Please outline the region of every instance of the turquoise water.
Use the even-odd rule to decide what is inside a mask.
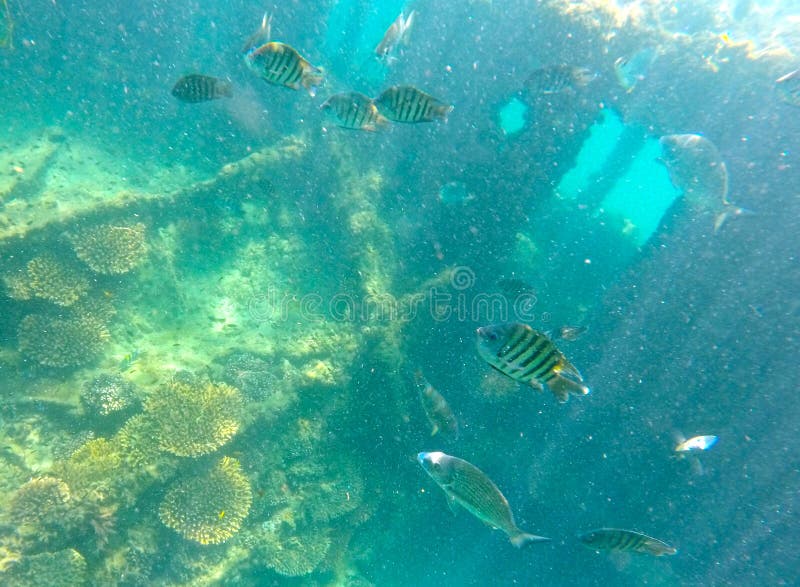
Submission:
[[[315,95],[267,83],[245,65],[241,47],[261,21],[265,6],[248,2],[113,4],[9,1],[0,11],[0,429],[0,585],[790,585],[798,583],[796,398],[794,392],[798,352],[798,111],[774,85],[797,66],[797,9],[790,2],[644,3],[640,19],[568,2],[302,2],[273,8],[272,39],[288,44],[326,75]],[[592,391],[564,402],[492,369],[476,350],[476,328],[517,320],[547,335]],[[520,548],[462,507],[451,513],[445,493],[417,462],[418,452],[442,451],[474,464],[498,486],[521,529],[553,540]],[[341,128],[319,105],[338,92],[357,91],[375,97],[391,85],[411,85],[453,108],[444,121],[387,124],[379,133]],[[672,556],[587,549],[578,537],[602,526],[639,531],[678,549]],[[170,94],[178,78],[193,72],[229,81],[233,97],[188,104]],[[417,11],[409,42],[390,64],[374,59],[372,51],[399,12]],[[458,422],[458,434],[435,433],[419,395],[417,372],[441,394]],[[663,137],[704,138],[715,148],[668,153]],[[675,453],[682,439],[713,434],[720,440],[706,452]],[[584,76],[530,83],[576,69]],[[623,80],[615,69],[619,59],[630,59]]]

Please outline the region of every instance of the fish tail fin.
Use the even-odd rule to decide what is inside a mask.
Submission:
[[[224,81],[221,85],[220,92],[223,97],[229,97],[229,98],[233,97],[233,84],[228,81]]]
[[[301,81],[302,86],[308,90],[310,95],[314,97],[318,88],[323,84],[325,77],[325,72],[324,68],[311,66],[303,75]]]
[[[560,403],[566,402],[570,393],[577,395],[587,395],[590,391],[588,387],[579,382],[573,380],[560,374],[556,374],[555,378],[548,382],[548,387]]]
[[[548,542],[552,539],[545,537],[519,531],[518,533],[509,537],[512,544],[517,548],[521,548],[529,544],[540,542]]]
[[[725,200],[724,202],[724,208],[720,213],[715,216],[714,225],[714,233],[716,234],[721,228],[728,218],[743,215],[750,215],[755,213],[753,211],[739,207],[732,203]]]

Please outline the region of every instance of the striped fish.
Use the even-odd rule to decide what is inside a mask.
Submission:
[[[488,476],[469,462],[440,452],[420,452],[417,457],[418,462],[429,475],[443,490],[453,511],[456,504],[460,505],[480,520],[506,533],[513,545],[519,548],[529,543],[549,541],[549,538],[526,533],[517,526],[507,500]]]
[[[198,103],[218,99],[225,97],[233,97],[232,86],[230,82],[215,77],[198,74],[193,74],[184,76],[177,80],[172,89],[172,95],[184,102],[191,103]]]
[[[446,104],[426,93],[411,86],[392,86],[383,92],[375,101],[379,111],[387,118],[393,121],[408,123],[429,122],[439,119],[445,120],[448,113],[453,110],[453,106]]]
[[[585,86],[596,77],[591,71],[585,68],[566,65],[554,65],[544,67],[533,71],[525,82],[525,89],[533,96],[545,94],[554,94],[566,91],[574,91],[581,87]]]
[[[315,67],[304,58],[293,48],[285,43],[277,42],[269,42],[259,47],[249,50],[245,55],[245,61],[248,67],[267,82],[276,85],[280,85],[294,89],[299,89],[302,85],[313,97],[317,87],[323,82],[324,72],[321,68]]]
[[[566,402],[569,394],[584,395],[589,393],[589,388],[583,385],[583,378],[577,369],[571,364],[546,335],[522,323],[506,323],[477,328],[477,345],[479,355],[494,368],[513,379],[528,384],[541,391],[546,384],[560,402]]]
[[[330,96],[319,108],[327,112],[338,125],[344,128],[358,130],[375,131],[379,127],[390,123],[385,117],[379,113],[374,101],[366,95],[356,92],[347,92]]]
[[[630,551],[658,556],[667,555],[673,555],[677,554],[677,549],[659,540],[638,532],[628,530],[612,528],[601,528],[583,534],[579,538],[587,547],[597,550],[620,551]]]

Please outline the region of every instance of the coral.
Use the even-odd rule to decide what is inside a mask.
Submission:
[[[28,300],[34,298],[40,298],[65,307],[73,304],[86,294],[89,286],[88,279],[77,270],[63,263],[51,255],[43,255],[32,259],[27,264],[25,270],[19,273],[5,276],[4,280],[9,297],[20,300]]]
[[[99,224],[81,228],[67,236],[77,256],[89,266],[93,271],[103,274],[122,274],[128,272],[144,261],[147,253],[147,245],[145,237],[145,225],[141,223],[131,225]]]
[[[307,528],[300,532],[295,531],[287,532],[286,525],[282,524],[276,528],[268,526],[259,533],[260,540],[257,549],[265,564],[279,574],[290,577],[296,577],[310,574],[318,567],[325,557],[331,545],[330,532],[327,528]]]
[[[243,402],[241,394],[236,388],[223,383],[216,384],[208,381],[180,381],[176,379],[163,386],[159,391],[149,396],[145,403],[145,411],[157,424],[157,432],[160,448],[177,456],[199,456],[210,453],[226,443],[238,431],[243,413]]]
[[[80,497],[91,495],[93,499],[101,502],[107,500],[109,494],[114,494],[115,485],[125,484],[125,476],[122,468],[123,460],[116,446],[106,438],[96,438],[86,442],[74,452],[65,462],[56,464],[54,470],[68,485],[73,496]]]
[[[235,458],[223,457],[207,475],[178,481],[169,488],[159,509],[159,515],[163,523],[188,539],[204,544],[217,544],[225,542],[237,532],[249,512],[252,501],[252,491],[247,477],[242,473],[240,464]]]
[[[334,467],[318,462],[305,460],[291,466],[288,471],[289,485],[295,489],[295,497],[300,501],[295,506],[314,522],[335,520],[361,506],[363,496],[363,481],[357,470],[351,466]]]
[[[110,375],[104,374],[84,384],[81,396],[81,402],[87,414],[93,416],[106,417],[110,415],[118,415],[128,413],[137,408],[138,404],[134,386],[118,375]]]
[[[32,478],[20,487],[11,499],[9,510],[9,518],[17,527],[17,531],[21,536],[35,540],[42,544],[48,544],[60,537],[64,532],[64,521],[68,514],[72,503],[72,497],[68,486],[63,480],[50,476]]]
[[[255,354],[246,352],[234,352],[222,359],[224,367],[222,378],[225,382],[237,388],[248,398],[258,401],[267,398],[281,384],[275,368],[265,359]]]
[[[99,355],[110,335],[104,319],[94,314],[80,311],[75,311],[63,316],[37,314],[29,315],[22,319],[18,328],[18,338],[19,350],[25,355],[45,366],[54,367],[68,367],[84,365]]]
[[[45,585],[49,587],[74,587],[86,585],[88,578],[86,561],[80,553],[72,548],[56,551],[24,556],[17,562],[12,565],[4,575],[4,584],[11,586],[34,586]]]

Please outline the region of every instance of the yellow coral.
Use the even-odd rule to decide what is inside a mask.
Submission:
[[[4,584],[18,586],[25,586],[74,587],[86,585],[88,579],[86,562],[83,556],[74,549],[70,548],[53,552],[47,552],[24,556],[10,567],[5,574]]]
[[[239,530],[243,521],[248,515],[252,501],[252,491],[247,477],[242,473],[240,464],[236,459],[225,457],[206,475],[179,481],[168,490],[159,509],[159,514],[163,523],[188,539],[204,544],[217,544],[225,542]]]
[[[103,274],[118,274],[127,273],[138,265],[145,259],[147,251],[147,244],[145,238],[145,224],[137,223],[132,225],[100,224],[79,229],[67,236],[77,256],[96,272]]]
[[[72,312],[64,317],[54,315],[36,314],[26,316],[20,323],[18,330],[18,338],[19,350],[25,355],[46,366],[53,367],[67,367],[83,365],[97,357],[111,336],[103,319],[93,314],[84,312]]]
[[[31,259],[27,264],[25,270],[19,273],[5,276],[4,281],[9,296],[14,299],[23,300],[38,298],[50,301],[61,306],[70,306],[80,299],[87,291],[89,286],[88,280],[78,271],[60,261],[51,255],[44,255]]]
[[[192,383],[176,380],[169,383],[148,398],[145,403],[145,411],[155,421],[160,448],[178,456],[199,456],[210,453],[226,443],[238,431],[243,413],[243,401],[240,392],[235,388],[223,383],[216,384],[208,381]]]

